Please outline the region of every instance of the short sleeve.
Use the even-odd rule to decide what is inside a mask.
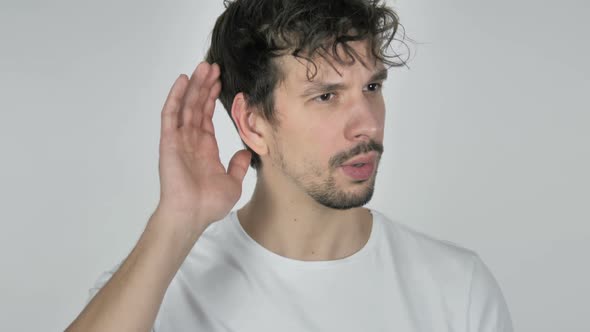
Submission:
[[[467,321],[467,331],[472,332],[513,332],[512,320],[505,300],[501,290],[496,280],[488,268],[478,256],[475,256],[469,295],[469,301]]]
[[[95,283],[93,287],[89,289],[89,294],[86,305],[92,300],[92,299],[104,286],[110,279],[119,268],[122,263],[120,263],[110,270],[103,272],[98,278]],[[152,332],[157,332],[157,328],[159,328],[160,321],[158,316],[157,316],[152,329]]]
[[[117,271],[120,266],[120,263],[113,268],[100,274],[98,278],[95,282],[93,287],[89,289],[88,294],[87,304],[91,301],[94,296],[99,292],[110,279],[115,272]]]

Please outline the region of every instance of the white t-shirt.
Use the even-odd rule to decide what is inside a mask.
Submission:
[[[154,325],[154,331],[205,331],[274,332],[331,331],[346,332],[372,331],[429,332],[513,332],[509,311],[497,282],[476,253],[447,242],[436,240],[393,221],[372,209],[373,224],[369,240],[361,250],[346,258],[328,261],[301,261],[287,258],[267,250],[248,235],[238,221],[236,211],[232,211],[227,217],[210,225],[197,241],[168,288]],[[118,267],[104,273],[91,291],[91,298],[102,287]]]

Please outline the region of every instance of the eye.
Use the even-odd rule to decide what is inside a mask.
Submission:
[[[368,87],[366,88],[368,91],[375,92],[381,90],[382,86],[382,84],[380,83],[372,83],[366,86]]]
[[[327,102],[331,100],[335,97],[335,94],[333,93],[325,93],[323,94],[318,96],[314,98],[315,101],[322,102]]]

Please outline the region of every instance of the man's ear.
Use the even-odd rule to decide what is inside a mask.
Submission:
[[[259,155],[264,155],[268,153],[268,147],[265,135],[266,122],[262,117],[256,107],[249,107],[246,99],[244,93],[240,92],[235,96],[232,104],[231,113],[232,118],[237,128],[239,134],[243,142]]]

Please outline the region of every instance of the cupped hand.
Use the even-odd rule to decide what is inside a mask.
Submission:
[[[250,163],[251,153],[246,150],[240,150],[233,155],[226,170],[220,160],[218,146],[212,119],[215,107],[215,102],[221,90],[219,65],[202,62],[197,66],[190,79],[184,74],[180,75],[172,86],[163,108],[161,116],[161,135],[159,151],[160,200],[157,211],[175,220],[169,222],[181,223],[195,229],[204,228],[209,224],[222,218],[229,213],[241,195],[242,183]]]

